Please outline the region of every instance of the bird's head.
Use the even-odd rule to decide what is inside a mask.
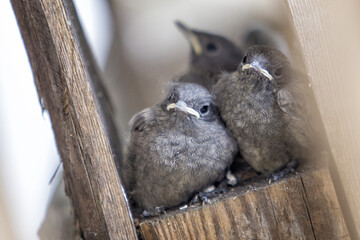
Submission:
[[[289,62],[284,54],[282,54],[279,50],[265,46],[253,46],[248,49],[245,54],[241,63],[238,68],[238,71],[243,74],[256,74],[261,78],[277,84],[283,83],[287,80],[290,73],[290,66]]]
[[[213,102],[213,98],[209,91],[203,87],[197,84],[191,83],[174,83],[170,89],[168,94],[166,98],[163,102],[163,106],[165,111],[176,116],[176,118],[181,119],[190,119],[196,121],[211,121],[215,119],[216,115],[216,110]]]
[[[187,39],[191,47],[191,60],[190,71],[197,74],[211,77],[223,71],[232,71],[236,70],[237,65],[240,63],[243,55],[242,51],[235,45],[230,41],[224,37],[217,35],[201,31],[191,29],[182,23],[177,20],[175,23],[179,29],[184,35]]]

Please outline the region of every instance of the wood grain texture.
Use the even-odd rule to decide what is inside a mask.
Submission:
[[[269,185],[265,181],[260,185],[251,186],[248,190],[231,194],[226,199],[195,208],[191,208],[184,212],[170,213],[158,219],[147,220],[139,224],[144,240],[155,239],[261,239],[285,240],[292,239],[315,239],[319,240],[340,239],[350,239],[338,202],[327,167],[314,170],[308,170],[297,175],[295,174],[279,182]]]
[[[137,238],[127,203],[115,165],[114,159],[117,155],[110,145],[105,129],[110,130],[109,126],[104,126],[102,121],[105,117],[99,109],[99,105],[102,101],[94,89],[98,86],[96,81],[98,77],[94,63],[87,52],[87,46],[83,45],[83,36],[71,1],[32,0],[27,1],[13,0],[12,3],[28,53],[40,99],[44,103],[50,115],[58,149],[63,162],[68,190],[73,202],[85,239],[133,239]]]
[[[351,0],[342,1],[330,0],[307,0],[303,1],[291,0],[286,0],[286,2],[298,41],[307,72],[309,76],[325,128],[331,151],[334,159],[330,168],[335,187],[352,239],[360,239],[360,191],[358,191],[360,184],[360,176],[359,172],[360,166],[360,101],[359,97],[360,81],[360,63],[359,59],[360,51],[360,2]]]

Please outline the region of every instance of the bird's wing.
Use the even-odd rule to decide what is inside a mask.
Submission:
[[[306,76],[300,72],[293,70],[292,80],[287,85],[281,88],[277,92],[277,101],[278,105],[281,109],[285,113],[295,117],[299,117],[304,115],[310,114],[311,110],[309,109],[313,103],[313,98],[310,86]]]
[[[153,109],[147,108],[134,115],[129,122],[130,131],[131,131],[130,135],[133,136],[126,140],[127,142],[124,151],[124,156],[126,156],[122,159],[122,163],[121,174],[122,180],[128,195],[132,196],[136,180],[135,177],[135,173],[137,170],[138,160],[139,162],[138,155],[138,145],[133,143],[143,136],[138,136],[138,133],[143,132],[147,129],[147,125],[148,126],[154,122],[154,116]]]
[[[323,148],[323,139],[325,139],[320,114],[317,108],[316,103],[314,96],[312,92],[311,86],[306,76],[301,73],[297,72],[296,73],[293,80],[285,87],[277,91],[277,102],[279,107],[293,120],[292,123],[295,124],[295,122],[300,130],[301,128],[302,135],[306,136],[308,142],[310,139],[312,145],[316,144],[318,148]]]
[[[297,102],[293,95],[288,89],[284,88],[283,88],[277,91],[277,103],[281,110],[287,114],[292,115],[296,114],[294,110],[296,109],[296,106],[295,106]]]
[[[129,122],[129,124],[131,131],[143,131],[148,123],[152,122],[152,121],[154,118],[154,113],[152,109],[151,108],[147,108],[134,115]]]

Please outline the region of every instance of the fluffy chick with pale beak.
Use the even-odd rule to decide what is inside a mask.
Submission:
[[[229,40],[222,36],[195,30],[189,28],[179,21],[175,21],[176,24],[179,29],[185,36],[189,42],[191,49],[190,64],[188,72],[179,79],[180,82],[192,82],[200,84],[210,90],[217,80],[217,74],[223,71],[234,71],[242,60],[243,54],[242,50],[239,48]]]
[[[220,111],[220,114],[228,128],[233,134],[237,141],[240,150],[245,160],[257,171],[269,176],[289,164],[293,164],[298,159],[306,158],[313,143],[314,135],[321,127],[315,125],[312,119],[316,114],[310,86],[306,79],[292,69],[286,57],[278,50],[263,46],[255,46],[248,49],[237,71],[230,74],[224,74],[214,87],[213,91],[216,96]]]
[[[186,202],[196,193],[207,187],[224,176],[224,172],[228,167],[237,151],[237,144],[229,135],[218,115],[217,109],[214,104],[212,95],[204,88],[199,85],[190,83],[175,83],[171,88],[165,99],[160,103],[150,108],[145,109],[134,116],[130,122],[131,130],[125,153],[125,163],[123,167],[122,176],[127,194],[144,210],[151,212],[158,207],[173,207]]]

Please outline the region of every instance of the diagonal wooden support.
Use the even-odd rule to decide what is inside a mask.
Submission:
[[[11,0],[30,60],[40,100],[44,103],[50,115],[58,149],[64,166],[64,170],[70,196],[73,202],[83,235],[87,239],[137,239],[136,234],[117,170],[115,162],[119,161],[119,153],[115,147],[120,148],[112,127],[108,106],[104,105],[105,101],[94,62],[82,32],[71,0],[31,0],[27,1],[19,0]],[[108,137],[112,138],[111,144]]]

